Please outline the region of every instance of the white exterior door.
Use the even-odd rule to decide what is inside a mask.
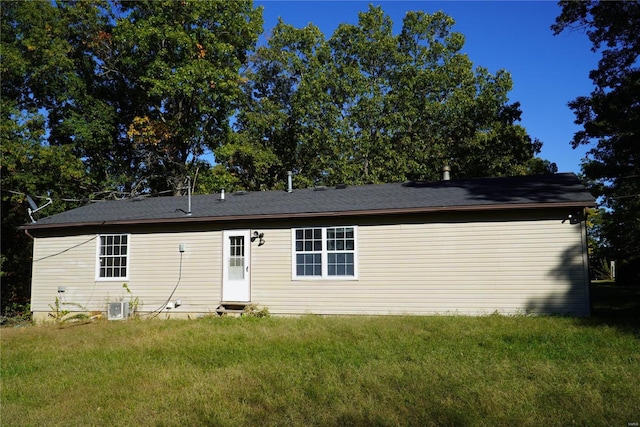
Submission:
[[[250,295],[250,234],[249,230],[232,230],[230,231],[223,231],[223,272],[222,295],[222,301],[231,302],[248,302],[251,300]]]

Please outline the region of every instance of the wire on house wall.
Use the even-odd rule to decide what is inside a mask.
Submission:
[[[183,258],[183,254],[181,251],[180,256],[179,269],[179,273],[178,280],[171,293],[164,303],[160,307],[153,311],[148,314],[149,316],[153,318],[157,317],[168,304],[171,300],[181,282],[182,272]]]
[[[33,264],[34,263],[50,258],[60,255],[73,249],[81,246],[90,242],[94,240],[99,236],[97,235],[96,235],[85,241],[72,246],[56,253],[48,255],[38,259],[33,260]]]

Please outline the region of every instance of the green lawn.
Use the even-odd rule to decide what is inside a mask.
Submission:
[[[375,317],[211,318],[189,321],[169,320],[113,322],[103,321],[75,326],[71,324],[1,329],[1,425],[26,425],[366,425],[486,425],[531,426],[602,425],[623,426],[640,422],[640,330],[638,322],[639,293],[637,289],[616,300],[618,288],[602,286],[594,290],[594,318],[584,319],[553,317]]]

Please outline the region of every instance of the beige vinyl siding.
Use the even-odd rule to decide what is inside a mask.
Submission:
[[[275,314],[429,314],[552,313],[589,314],[585,229],[583,223],[575,225],[563,220],[567,212],[561,210],[546,212],[497,213],[382,217],[356,220],[338,219],[287,221],[229,225],[228,229],[264,232],[264,245],[251,242],[251,301]],[[179,314],[212,314],[220,303],[222,280],[222,230],[187,226],[170,230],[161,227],[140,229],[132,227],[108,233],[130,233],[128,286],[142,304],[142,311],[152,311],[162,306],[175,288],[171,301],[182,300],[182,306],[170,311]],[[34,312],[48,312],[58,293],[58,286],[65,286],[63,301],[81,304],[91,311],[105,311],[107,301],[129,300],[122,281],[95,281],[97,233],[62,237],[37,237],[34,243],[34,258],[32,304]],[[358,279],[354,280],[310,279],[292,280],[292,228],[311,226],[357,226]],[[180,242],[185,246],[180,270]]]
[[[213,312],[220,302],[221,289],[222,263],[221,233],[217,231],[205,232],[158,233],[138,234],[132,235],[130,285],[131,291],[143,301],[142,311],[156,310],[166,302],[175,288],[171,301],[182,299],[182,306],[172,312]],[[179,247],[180,243],[184,243],[184,252],[180,254]],[[180,260],[182,256],[182,269],[180,269]]]
[[[33,245],[33,258],[31,302],[32,312],[47,312],[51,310],[50,305],[54,306],[56,297],[60,297],[61,302],[74,303],[85,305],[97,301],[90,298],[94,292],[96,261],[96,235],[75,235],[77,236],[35,238]],[[58,287],[64,287],[65,292],[58,294]],[[62,309],[76,309],[74,307],[67,305]]]
[[[63,307],[73,311],[78,310],[77,303],[88,311],[106,311],[107,302],[128,301],[130,297],[122,285],[126,282],[134,297],[140,298],[142,311],[152,311],[162,306],[176,288],[171,300],[182,299],[183,305],[174,311],[179,312],[213,312],[220,300],[221,284],[221,235],[219,231],[199,231],[174,233],[131,233],[129,241],[129,280],[96,280],[95,275],[96,268],[97,234],[62,237],[36,238],[34,244],[34,264],[32,282],[32,311],[37,312],[48,312],[56,297],[69,304]],[[182,256],[182,269],[180,269],[179,243],[184,243],[185,250]],[[65,293],[58,294],[58,286],[65,286]]]
[[[557,219],[535,219],[531,220],[515,220],[471,222],[435,222],[381,225],[364,223],[358,227],[359,280],[291,280],[291,230],[270,230],[268,234],[269,248],[254,248],[252,300],[268,307],[272,313],[291,314],[313,313],[324,314],[485,314],[496,312],[513,314],[522,313],[570,313],[587,316],[589,310],[586,280],[586,261],[583,257],[584,224],[576,225]]]

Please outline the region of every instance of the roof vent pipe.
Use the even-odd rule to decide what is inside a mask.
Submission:
[[[293,189],[292,184],[292,171],[287,171],[287,192],[290,193],[291,193]]]
[[[188,194],[188,210],[187,215],[190,216],[192,215],[191,204],[191,177],[189,176],[187,176]]]
[[[221,189],[220,198],[220,200],[224,201],[225,199],[225,190],[223,189]]]
[[[450,180],[450,170],[451,170],[450,166],[446,165],[442,168],[442,179],[443,181],[447,181]]]

